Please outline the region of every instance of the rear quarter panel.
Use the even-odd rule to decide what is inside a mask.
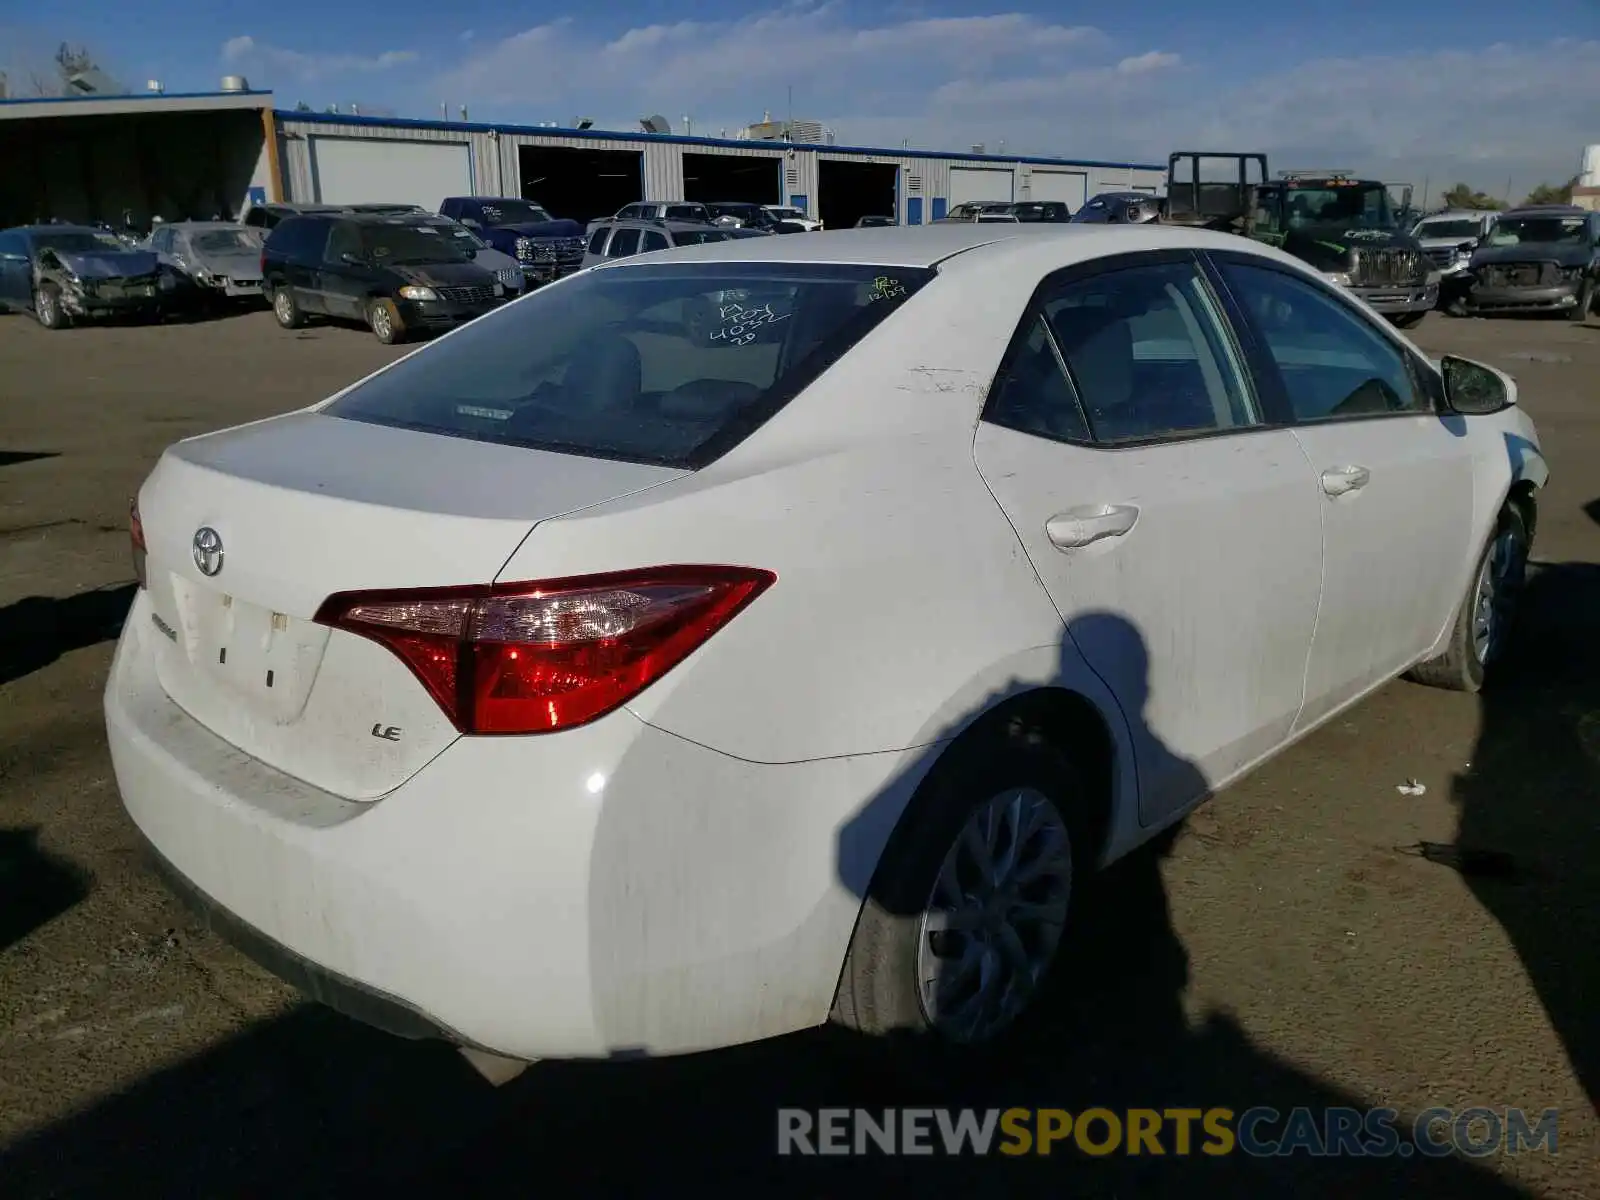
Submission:
[[[1009,523],[976,469],[971,450],[979,413],[1001,355],[1038,276],[985,276],[985,304],[974,309],[971,290],[953,278],[932,283],[748,440],[708,468],[655,490],[538,525],[498,576],[503,581],[676,563],[741,564],[774,570],[779,581],[695,654],[629,705],[640,718],[678,735],[750,761],[776,763],[904,749],[947,737],[1004,695],[1035,686],[1066,684],[1105,699],[1098,683],[1065,644],[1060,620]]]

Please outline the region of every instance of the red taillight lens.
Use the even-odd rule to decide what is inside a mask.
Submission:
[[[746,567],[678,566],[532,583],[418,591],[343,593],[328,598],[317,615],[317,621],[377,641],[401,658],[463,733],[516,734],[560,730],[587,723],[626,703],[693,652],[776,580],[774,573]]]
[[[130,499],[129,520],[129,528],[133,565],[138,585],[142,589],[146,584],[146,570],[147,546],[139,511],[137,497]]]

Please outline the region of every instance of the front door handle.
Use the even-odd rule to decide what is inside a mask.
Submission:
[[[1324,470],[1321,476],[1321,484],[1325,493],[1333,498],[1365,487],[1370,480],[1371,474],[1367,468],[1359,466],[1343,466]]]
[[[1063,550],[1083,547],[1106,538],[1123,536],[1135,527],[1140,509],[1131,505],[1103,505],[1068,510],[1051,518],[1046,525],[1047,536],[1054,546]]]

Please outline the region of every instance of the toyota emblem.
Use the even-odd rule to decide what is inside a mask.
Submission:
[[[224,560],[223,544],[220,535],[212,528],[208,526],[199,529],[194,536],[192,546],[193,559],[198,569],[208,577],[215,576],[221,571]]]

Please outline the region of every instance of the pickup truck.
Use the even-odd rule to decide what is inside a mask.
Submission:
[[[584,230],[576,221],[554,218],[541,206],[529,200],[493,197],[451,197],[442,201],[438,213],[469,228],[493,248],[517,259],[530,288],[580,270],[585,248]]]

